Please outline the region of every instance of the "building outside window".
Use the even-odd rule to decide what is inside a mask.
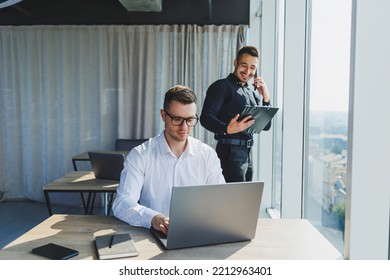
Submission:
[[[348,136],[348,108],[349,86],[350,56],[351,23],[352,5],[351,0],[340,1],[336,0],[310,0],[308,7],[308,44],[306,78],[306,116],[304,168],[304,217],[310,220],[331,243],[342,252],[344,247],[344,233],[346,186]]]

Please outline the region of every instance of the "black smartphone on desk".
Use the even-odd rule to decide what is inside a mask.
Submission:
[[[48,243],[48,244],[32,249],[32,253],[34,253],[55,260],[64,260],[69,259],[79,254],[80,253],[76,250],[52,243]]]

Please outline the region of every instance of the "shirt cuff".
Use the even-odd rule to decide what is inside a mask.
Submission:
[[[270,106],[270,101],[267,102],[263,101],[262,100],[262,105],[265,106]]]
[[[152,225],[152,220],[155,215],[162,214],[156,211],[151,209],[146,209],[148,210],[144,213],[143,222],[143,227],[148,228],[150,228]]]

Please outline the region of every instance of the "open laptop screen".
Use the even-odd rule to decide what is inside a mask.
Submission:
[[[88,152],[91,163],[92,169],[96,178],[99,179],[111,180],[120,181],[120,176],[124,166],[124,161],[125,157],[123,153],[115,152]]]
[[[160,234],[157,235],[167,249],[181,248],[248,240],[253,239],[255,235],[264,183],[262,182],[242,182],[238,183],[231,183],[211,185],[173,187],[171,200],[170,213],[170,222],[168,235],[165,242]]]

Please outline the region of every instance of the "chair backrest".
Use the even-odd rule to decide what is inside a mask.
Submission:
[[[145,142],[150,139],[117,139],[115,145],[115,150],[120,151],[129,151],[135,147]]]

